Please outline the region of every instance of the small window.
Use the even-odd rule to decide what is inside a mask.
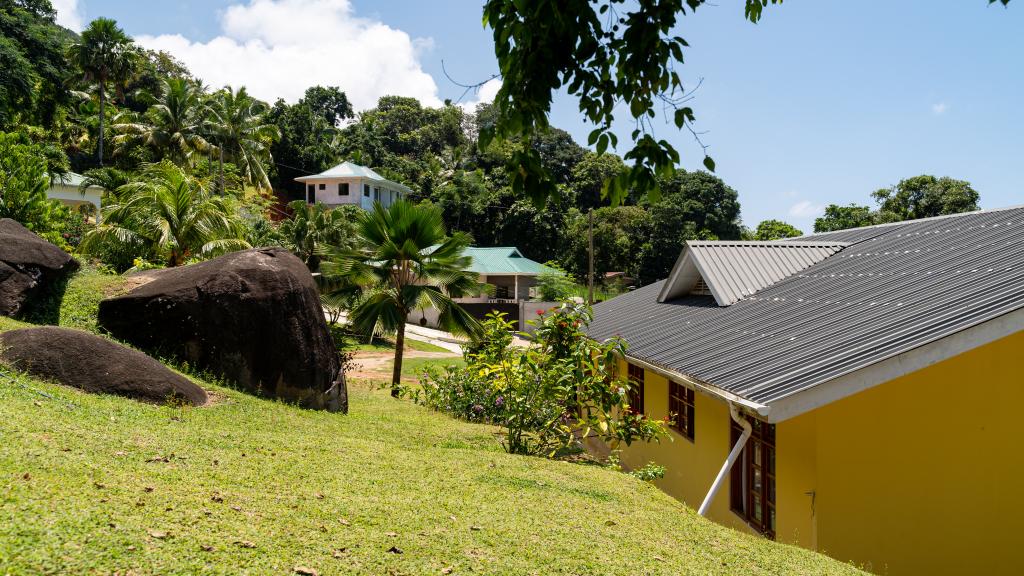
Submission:
[[[767,537],[774,539],[776,526],[775,426],[755,419],[751,419],[752,433],[746,444],[740,457],[732,467],[730,482],[730,508],[752,527]],[[741,427],[730,419],[732,444],[738,440],[742,433]]]
[[[370,197],[370,186],[368,185],[364,185],[363,192],[364,197]]]
[[[380,189],[379,187],[374,189],[374,200],[376,201],[380,201]]]
[[[628,394],[628,402],[631,409],[637,413],[642,414],[645,412],[644,403],[644,386],[645,372],[642,367],[629,363],[628,366],[628,379],[630,384],[630,388]]]
[[[319,186],[319,190],[326,190],[326,184],[324,183],[320,183]]]
[[[673,420],[673,428],[678,432],[690,440],[694,440],[694,390],[675,382],[669,381],[669,389],[668,408],[670,416]]]
[[[349,196],[349,183],[338,183],[338,196]]]

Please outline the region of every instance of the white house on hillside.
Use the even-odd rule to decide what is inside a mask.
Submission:
[[[95,185],[83,186],[85,177],[72,171],[52,177],[47,193],[48,198],[56,200],[77,209],[88,204],[97,222],[99,222],[103,188]]]
[[[310,203],[320,202],[328,206],[355,205],[369,210],[375,201],[387,206],[413,191],[408,186],[386,179],[369,168],[346,161],[317,175],[298,177],[296,181],[304,183],[306,188],[305,200]]]

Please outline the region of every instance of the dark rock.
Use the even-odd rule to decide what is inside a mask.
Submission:
[[[11,316],[22,314],[34,299],[42,295],[47,288],[63,280],[69,274],[78,268],[78,262],[67,253],[33,233],[15,220],[0,218],[0,315]]]
[[[55,327],[37,327],[0,332],[0,358],[13,367],[39,378],[82,389],[88,392],[114,394],[147,401],[162,402],[175,398],[200,406],[207,402],[207,394],[203,389],[145,354],[85,331]]]
[[[241,251],[189,266],[167,269],[146,276],[149,282],[125,294],[101,301],[97,323],[116,337],[144,349],[177,357],[214,373],[252,393],[291,401],[310,408],[347,411],[347,392],[338,357],[328,329],[314,281],[304,263],[286,250],[274,248]]]

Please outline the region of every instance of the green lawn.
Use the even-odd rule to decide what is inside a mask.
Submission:
[[[344,351],[362,351],[377,352],[394,351],[395,347],[395,343],[391,341],[379,339],[375,339],[372,343],[361,342],[349,337],[345,337],[343,347]],[[411,339],[407,337],[405,343],[405,349],[426,352],[450,352],[448,349],[426,342]],[[336,339],[340,331],[334,331]]]
[[[430,367],[436,367],[440,368],[448,365],[465,366],[465,362],[461,357],[443,358],[429,358],[418,357],[414,358],[403,358],[402,373],[403,377],[417,378],[423,374],[424,370]]]
[[[298,565],[326,574],[854,574],[857,570],[814,553],[741,534],[707,521],[658,490],[623,474],[596,467],[503,454],[491,428],[457,421],[355,383],[352,387],[350,416],[308,411],[197,381],[215,393],[212,406],[185,409],[143,404],[118,397],[88,395],[59,385],[36,381],[3,368],[0,389],[0,574],[291,574]],[[98,298],[86,294],[92,285],[111,287],[85,274],[72,281],[68,294],[81,287],[83,298],[65,302],[60,317],[78,326],[93,325],[78,315]],[[23,325],[10,320],[0,320],[0,331]]]

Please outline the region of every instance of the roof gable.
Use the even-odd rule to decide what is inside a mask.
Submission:
[[[658,303],[692,294],[711,294],[719,306],[728,306],[811,266],[838,252],[848,244],[840,242],[775,242],[687,241],[669,277],[658,296]]]

